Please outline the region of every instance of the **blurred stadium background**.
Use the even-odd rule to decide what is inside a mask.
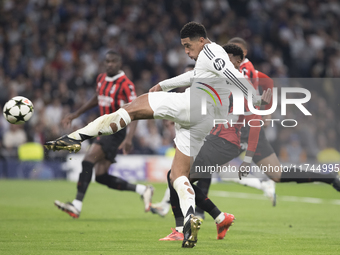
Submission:
[[[340,3],[336,0],[313,1],[309,0],[208,0],[196,1],[166,0],[162,1],[130,0],[115,1],[111,0],[4,0],[0,2],[0,106],[15,95],[22,95],[32,100],[36,112],[29,122],[22,126],[8,124],[4,118],[0,118],[0,176],[47,179],[67,177],[65,170],[80,165],[81,159],[63,152],[43,152],[41,144],[71,131],[61,128],[60,121],[62,116],[84,104],[95,92],[95,78],[103,69],[103,58],[108,49],[114,49],[123,55],[123,70],[135,84],[138,95],[147,92],[149,88],[160,81],[182,73],[187,64],[192,63],[180,44],[179,31],[184,24],[193,20],[204,23],[210,40],[223,44],[236,35],[248,41],[248,57],[257,69],[278,80],[293,78],[320,78],[316,86],[307,87],[313,91],[309,109],[313,115],[313,119],[305,120],[296,128],[282,130],[279,125],[266,129],[266,134],[282,162],[300,163],[305,162],[340,163],[340,138],[339,105],[340,87],[337,82],[340,75]],[[130,178],[157,180],[157,176],[150,178],[149,169],[168,169],[171,159],[163,156],[172,154],[174,131],[170,122],[153,120],[139,122],[134,141],[135,162],[141,159],[140,155],[161,155],[157,157],[150,157],[134,166],[123,164],[122,169],[142,167],[144,172]],[[98,116],[98,111],[94,109],[74,121],[72,129],[80,128]],[[159,180],[164,180],[165,175],[160,174]],[[38,165],[34,162],[45,162]]]

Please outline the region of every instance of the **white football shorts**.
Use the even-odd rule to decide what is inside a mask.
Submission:
[[[154,112],[154,119],[166,119],[175,122],[176,136],[174,140],[177,147],[182,153],[188,156],[196,156],[203,144],[204,139],[212,128],[213,122],[213,115],[208,111],[208,115],[201,115],[201,108],[198,101],[197,106],[193,107],[193,101],[190,105],[190,89],[187,89],[184,93],[166,92],[150,92],[148,98],[150,106]]]

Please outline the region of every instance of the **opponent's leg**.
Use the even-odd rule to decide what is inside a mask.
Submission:
[[[93,170],[93,168],[97,162],[105,159],[105,155],[102,150],[100,145],[94,143],[90,147],[85,156],[82,162],[82,171],[79,175],[77,186],[77,191],[76,198],[71,202],[63,203],[57,200],[53,203],[60,209],[64,211],[74,218],[78,218],[82,209],[82,202],[88,187],[91,181]]]
[[[300,183],[319,182],[323,182],[332,185],[335,190],[340,191],[340,178],[338,174],[334,173],[319,173],[304,171],[298,168],[291,168],[287,171],[279,172],[271,171],[265,172],[270,178],[276,182],[295,182]],[[275,153],[274,153],[269,156],[256,163],[259,165],[268,166],[276,166],[280,167],[280,163]]]
[[[230,226],[231,226],[235,219],[234,215],[226,213],[220,211],[217,207],[204,193],[200,188],[195,185],[192,185],[196,195],[196,202],[197,206],[201,208],[205,211],[211,215],[211,216],[215,221],[217,229],[217,239],[224,239],[225,236],[227,231],[228,231]]]
[[[205,196],[208,196],[208,193],[211,182],[211,178],[202,178],[200,179],[199,179],[196,185],[200,188]],[[205,219],[204,212],[204,210],[200,207],[198,205],[196,201],[196,205],[195,214],[196,216],[203,220]]]
[[[152,213],[160,215],[162,217],[163,217],[169,212],[170,206],[170,191],[169,187],[167,187],[164,194],[162,201],[157,203],[152,203],[150,209],[150,210]]]
[[[105,185],[109,188],[122,191],[131,191],[135,192],[139,194],[143,200],[144,204],[144,209],[147,213],[150,209],[151,201],[153,193],[153,187],[148,185],[149,186],[147,186],[140,184],[133,184],[126,181],[119,177],[113,176],[108,174],[108,170],[110,165],[111,165],[111,162],[107,160],[101,160],[103,161],[98,162],[95,167],[96,172],[96,176],[95,180],[99,183]]]

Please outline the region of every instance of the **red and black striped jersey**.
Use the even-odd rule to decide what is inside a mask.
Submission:
[[[240,69],[243,74],[249,81],[253,86],[255,89],[256,90],[258,89],[258,85],[257,72],[256,72],[254,67],[252,63],[246,58],[245,58],[241,64],[240,67]]]
[[[112,77],[109,77],[104,73],[99,74],[96,80],[97,86],[98,103],[100,111],[100,115],[109,114],[116,111],[125,104],[129,103],[136,98],[135,86],[128,78],[122,70],[118,74]]]
[[[233,123],[243,123],[241,124],[236,124],[232,126],[228,123],[228,128],[221,124],[217,125],[211,130],[210,134],[216,135],[240,147],[241,139],[241,128],[245,126],[248,127],[248,121],[252,121],[251,125],[254,126],[249,128],[248,143],[248,150],[255,152],[257,146],[259,135],[261,129],[259,124],[260,116],[249,114],[244,115],[236,116],[232,114],[232,95],[230,98],[230,106],[228,119],[233,121]],[[258,91],[258,73],[254,68],[253,64],[247,59],[246,59],[241,63],[240,70],[243,74],[253,86]],[[245,100],[245,112],[249,112],[247,100]]]

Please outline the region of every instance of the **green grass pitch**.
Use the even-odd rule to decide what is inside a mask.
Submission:
[[[170,212],[165,218],[143,212],[143,204],[139,196],[132,192],[121,192],[112,190],[92,182],[85,198],[82,213],[79,219],[73,219],[53,205],[54,200],[67,201],[73,199],[76,191],[76,184],[64,181],[26,181],[0,180],[0,254],[100,254],[244,254],[340,254],[340,194],[327,184],[277,184],[278,203],[276,207],[272,207],[269,200],[262,198],[261,191],[231,183],[212,184],[210,197],[221,210],[232,213],[236,216],[236,221],[224,240],[216,240],[216,228],[213,220],[207,215],[199,233],[197,246],[192,249],[183,249],[180,242],[162,242],[157,240],[170,233],[170,227],[174,227],[173,217]],[[156,189],[153,201],[161,201],[166,184],[154,184]],[[223,197],[226,193],[230,197]]]

